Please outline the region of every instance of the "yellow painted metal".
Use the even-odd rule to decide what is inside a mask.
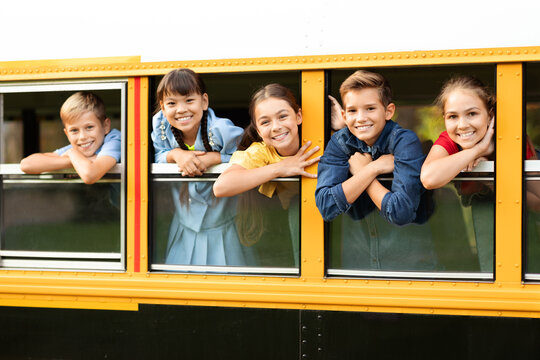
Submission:
[[[127,201],[126,208],[126,265],[126,270],[130,273],[134,271],[134,261],[135,251],[134,247],[135,239],[135,182],[135,169],[134,165],[135,161],[135,135],[133,130],[127,132],[127,157],[126,170],[127,178],[126,197]],[[135,85],[135,81],[133,78],[129,78],[127,95],[128,99],[127,104],[127,129],[134,129],[135,123],[135,111],[134,107],[135,101],[135,93],[134,89]]]
[[[324,223],[315,204],[315,188],[317,183],[316,179],[310,179],[303,176],[301,185],[301,276],[304,278],[322,278],[324,275]],[[324,84],[325,82],[324,71],[303,71],[302,76],[302,109],[303,113],[302,144],[312,140],[313,146],[320,146],[321,150],[314,156],[321,155],[324,143]],[[316,174],[317,169],[316,164],[305,170]]]
[[[0,81],[83,78],[140,76],[161,75],[175,68],[188,67],[199,73],[299,70],[312,70],[346,68],[402,66],[487,63],[499,63],[529,61],[540,61],[540,46],[527,47],[487,48],[450,50],[418,51],[354,54],[299,56],[255,58],[244,58],[209,60],[192,60],[136,63],[137,57],[131,57],[126,61],[120,58],[116,61],[106,63],[99,59],[92,59],[56,60],[24,62],[8,62],[0,63]]]
[[[323,222],[314,204],[315,180],[302,179],[302,273],[300,278],[259,276],[172,274],[147,273],[147,207],[148,185],[146,176],[148,167],[148,78],[141,79],[140,106],[140,178],[141,190],[140,225],[141,238],[140,273],[134,273],[135,183],[134,78],[128,80],[127,168],[127,273],[111,273],[0,270],[0,304],[24,306],[55,304],[61,307],[81,307],[83,302],[101,308],[140,303],[334,310],[463,315],[540,317],[540,285],[521,283],[521,86],[522,68],[518,61],[540,61],[540,47],[525,48],[458,50],[435,52],[418,52],[282,58],[219,60],[201,62],[106,64],[82,70],[45,69],[39,73],[21,73],[21,66],[0,67],[0,81],[47,78],[56,79],[71,77],[91,78],[125,75],[162,74],[175,67],[191,66],[200,72],[279,70],[302,70],[303,140],[311,140],[318,145],[323,145],[324,69],[347,67],[416,65],[497,62],[497,89],[498,104],[497,137],[497,177],[496,278],[495,282],[473,282],[343,279],[325,279],[324,272]]]
[[[497,65],[497,121],[496,132],[497,136],[496,147],[496,224],[495,234],[496,240],[495,255],[496,283],[508,283],[519,284],[521,280],[521,246],[522,242],[521,238],[522,178],[522,108],[523,69],[521,63],[510,63]]]
[[[53,297],[48,296],[48,299],[42,300],[18,299],[6,299],[0,298],[0,306],[27,307],[50,308],[63,308],[76,309],[99,310],[131,311],[138,311],[139,305],[138,303],[128,303],[116,302],[104,299],[100,302],[92,301],[80,301],[76,299],[62,300],[57,300]]]
[[[140,152],[139,156],[140,182],[141,205],[140,210],[140,234],[141,238],[140,247],[140,271],[144,273],[148,272],[148,243],[147,239],[148,229],[148,196],[149,192],[148,183],[148,169],[149,163],[148,161],[149,147],[148,141],[149,137],[149,116],[150,112],[149,105],[149,82],[147,77],[142,77],[140,81]]]

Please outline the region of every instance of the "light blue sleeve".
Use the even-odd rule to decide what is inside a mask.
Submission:
[[[154,161],[157,163],[167,163],[167,156],[168,152],[174,148],[171,144],[167,133],[172,133],[170,129],[170,125],[161,111],[160,111],[155,115],[153,116],[152,123],[152,130],[151,137],[153,144],[155,152]]]
[[[112,129],[105,137],[104,142],[101,148],[97,152],[97,157],[104,156],[109,156],[115,158],[116,162],[120,162],[121,158],[121,132],[116,129]]]
[[[60,156],[64,154],[67,151],[72,148],[72,145],[67,145],[54,151],[54,153],[55,153]]]
[[[227,163],[235,151],[243,133],[243,129],[233,124],[231,120],[223,118],[216,118],[209,127],[208,132],[209,142],[213,149],[218,150],[221,154],[221,159],[222,163]]]

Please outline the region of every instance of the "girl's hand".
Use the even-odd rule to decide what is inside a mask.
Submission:
[[[185,150],[178,148],[176,148],[170,151],[175,163],[178,165],[179,172],[184,176],[194,177],[195,176],[201,176],[206,169],[206,164],[197,157],[203,155],[207,152],[201,151],[193,151]]]
[[[316,157],[312,159],[309,159],[312,155],[320,149],[320,147],[316,146],[312,149],[306,152],[306,151],[311,144],[311,141],[307,141],[306,144],[301,147],[295,155],[287,158],[283,160],[278,163],[280,168],[279,177],[286,177],[299,175],[311,178],[315,178],[318,176],[316,174],[312,174],[304,170],[307,167],[319,161],[321,156]]]
[[[376,161],[375,159],[374,164],[376,164],[378,174],[385,174],[392,173],[394,169],[394,156],[391,154],[381,155]]]
[[[343,117],[342,108],[339,103],[335,98],[330,95],[328,95],[329,100],[330,98],[331,106],[331,128],[336,131],[341,129],[345,126],[345,122]]]
[[[482,157],[486,157],[492,154],[494,150],[494,143],[493,139],[494,131],[494,118],[492,118],[488,126],[488,129],[483,139],[474,146],[478,148],[479,155],[478,158]]]
[[[468,164],[466,168],[461,171],[467,172],[469,172],[471,171],[482,161],[488,161],[488,159],[487,158],[482,156],[483,157],[476,158],[475,160]]]
[[[360,172],[367,165],[373,161],[372,158],[371,154],[367,153],[363,153],[357,152],[356,153],[352,155],[349,159],[349,170],[352,175],[355,175]]]

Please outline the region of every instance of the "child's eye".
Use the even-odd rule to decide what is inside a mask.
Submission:
[[[348,109],[347,112],[348,113],[352,114],[356,112],[356,110],[354,109]]]
[[[170,101],[165,104],[168,106],[173,106],[176,104],[174,102]]]
[[[471,117],[473,117],[477,115],[477,112],[470,112],[469,115]]]
[[[288,114],[282,114],[279,116],[280,119],[284,119],[288,117]]]
[[[376,108],[372,107],[368,107],[367,109],[368,111],[372,111]]]
[[[188,103],[193,103],[195,100],[196,99],[190,98],[189,98],[185,101]]]

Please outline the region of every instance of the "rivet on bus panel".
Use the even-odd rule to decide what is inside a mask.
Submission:
[[[305,258],[302,259],[303,262],[307,262],[307,259]]]
[[[500,263],[497,263],[498,268],[499,267],[502,267],[502,263],[498,262]]]
[[[348,280],[346,279],[345,278],[344,283],[348,283]]]
[[[383,59],[384,61],[385,57],[384,54],[383,56],[382,54],[381,59]]]
[[[519,264],[514,264],[515,268],[519,268]]]
[[[497,285],[498,287],[502,287],[502,283],[498,283]]]
[[[464,51],[463,54],[464,56],[468,56],[468,52],[466,51]]]
[[[387,285],[390,285],[390,281],[388,279],[386,282]]]
[[[502,140],[503,139],[501,135],[500,137],[499,135],[498,140]]]
[[[498,53],[500,55],[503,53],[502,50],[499,50]]]
[[[519,204],[521,202],[518,200],[516,200],[516,204]]]

